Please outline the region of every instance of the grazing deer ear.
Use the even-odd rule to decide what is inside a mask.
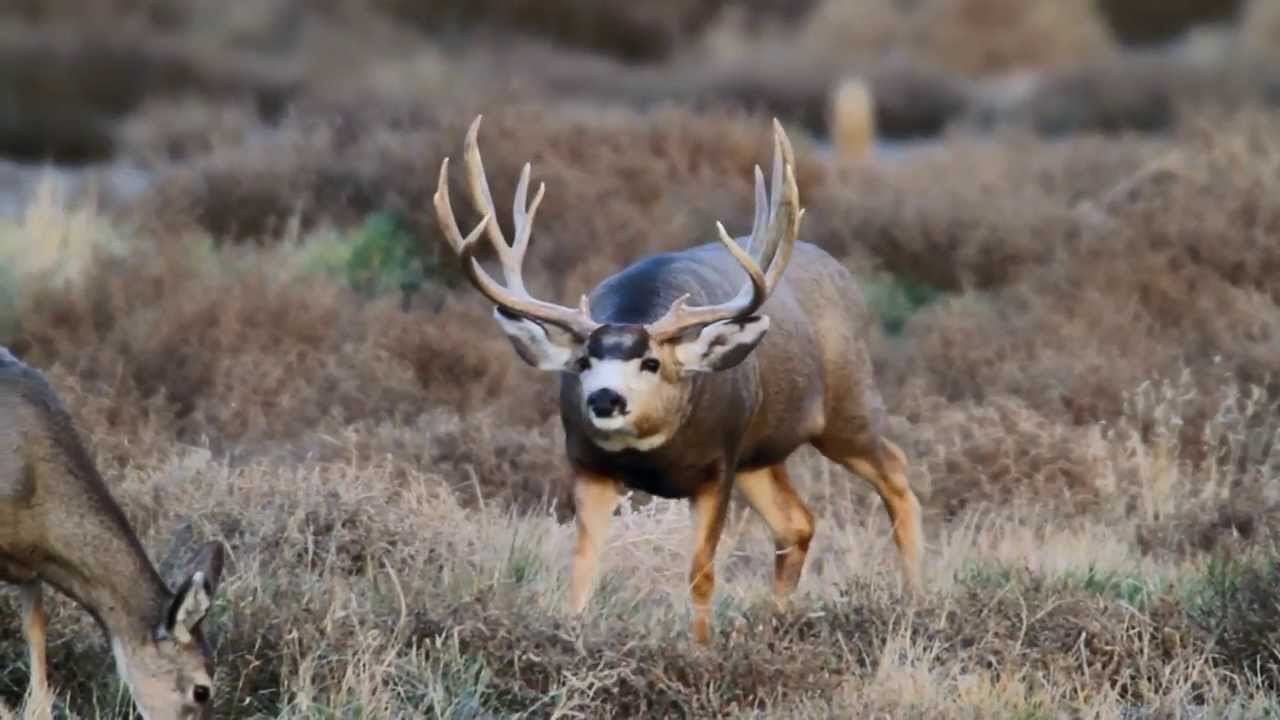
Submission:
[[[705,326],[696,337],[680,342],[675,349],[676,357],[684,373],[716,372],[733,368],[745,360],[763,338],[770,325],[768,316],[752,316],[747,318],[718,321]]]
[[[538,323],[510,313],[501,307],[495,306],[494,316],[507,336],[520,358],[529,365],[542,371],[561,371],[567,367],[572,355],[571,348],[553,341],[544,328]]]
[[[222,543],[212,542],[204,546],[194,564],[192,574],[184,581],[175,594],[167,610],[160,636],[172,638],[181,645],[191,644],[193,637],[193,631],[204,619],[212,603],[212,598],[218,586],[222,572],[224,553]]]

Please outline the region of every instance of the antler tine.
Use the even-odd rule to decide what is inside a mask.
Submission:
[[[805,210],[799,207],[798,190],[792,166],[788,165],[785,170],[785,201],[780,208],[783,216],[776,220],[772,243],[775,253],[768,265],[765,275],[765,283],[768,293],[773,293],[791,257]]]
[[[749,284],[739,292],[738,297],[743,298],[749,291],[753,298],[762,297],[767,294],[765,276],[758,265],[744,249],[730,236],[721,223],[717,220],[716,225],[721,243],[726,247],[747,273],[749,278]]]
[[[450,160],[447,155],[442,162],[439,175],[437,191],[433,194],[433,202],[436,212],[438,223],[447,240],[456,253],[461,253],[466,244],[452,211],[448,190],[448,169]]]
[[[524,164],[518,184],[513,205],[514,230],[515,234],[512,246],[513,254],[519,260],[518,264],[522,266],[523,259],[527,251],[535,216],[544,196],[545,188],[545,182],[540,182],[532,203],[526,204],[529,175],[532,166],[528,163]]]
[[[761,255],[761,263],[766,269],[772,266],[775,257],[783,238],[777,231],[778,216],[785,194],[786,170],[793,166],[793,160],[785,133],[779,121],[774,118],[774,146],[770,201],[768,215],[769,222],[765,246]]]
[[[753,222],[747,248],[749,252],[754,253],[760,240],[760,236],[768,225],[768,197],[766,193],[763,172],[758,163],[754,168],[754,205]]]
[[[478,235],[494,222],[491,214],[486,214],[480,223],[465,240],[460,253],[460,257],[463,268],[472,284],[495,304],[515,310],[520,308],[522,298],[514,297],[509,289],[498,284],[483,267],[476,256],[478,245]]]
[[[488,235],[491,243],[505,265],[511,253],[510,248],[496,219],[497,213],[490,191],[478,146],[478,132],[483,116],[478,114],[470,125],[464,141],[464,158],[466,162],[468,185],[474,205],[482,211],[491,213],[495,219],[489,226]]]
[[[773,196],[765,198],[762,174],[756,166],[756,208],[749,248],[754,249],[760,236],[765,235],[760,265],[730,237],[721,223],[717,222],[719,240],[748,274],[749,282],[729,301],[711,306],[687,307],[688,293],[678,298],[663,317],[648,326],[650,334],[659,339],[670,338],[693,326],[751,314],[761,307],[776,287],[790,259],[798,233],[800,220],[804,212],[799,206],[798,188],[795,182],[792,149],[781,124],[774,119]]]
[[[586,296],[576,309],[538,300],[530,295],[523,281],[522,268],[536,214],[545,193],[545,183],[540,183],[532,203],[526,204],[530,167],[527,162],[521,172],[513,203],[514,243],[508,246],[496,219],[497,213],[490,193],[478,147],[477,136],[482,116],[476,116],[466,135],[465,149],[469,186],[474,204],[484,213],[483,219],[466,238],[462,237],[452,210],[448,192],[448,157],[442,162],[437,191],[433,198],[439,224],[448,241],[460,258],[465,273],[473,285],[492,302],[514,313],[557,326],[581,338],[586,338],[599,324],[591,319]],[[479,234],[486,233],[501,262],[506,286],[500,285],[484,269],[477,257]]]

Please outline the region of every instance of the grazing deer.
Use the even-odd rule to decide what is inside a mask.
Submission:
[[[690,500],[696,541],[690,576],[695,640],[709,641],[714,559],[732,489],[735,485],[771,530],[777,548],[773,594],[781,606],[798,583],[814,528],[813,515],[793,489],[784,462],[805,443],[871,483],[886,506],[909,590],[920,589],[921,520],[919,502],[907,482],[905,454],[880,433],[883,412],[865,340],[872,318],[848,271],[821,248],[796,241],[801,218],[790,143],[776,119],[771,194],[766,196],[762,170],[755,168],[755,219],[745,250],[718,222],[719,242],[642,259],[602,282],[573,309],[533,298],[523,283],[522,266],[545,185],[526,204],[530,167],[525,163],[515,194],[512,244],[508,244],[498,223],[477,145],[478,116],[465,137],[469,192],[484,218],[466,238],[457,225],[448,195],[448,157],[442,163],[434,204],[441,230],[459,256],[470,282],[496,306],[494,315],[521,359],[535,368],[560,374],[560,413],[573,472],[577,537],[569,603],[574,614],[585,608],[611,520],[624,486],[665,498]],[[476,259],[481,232],[486,232],[504,270],[505,286],[497,283]],[[565,332],[564,339],[553,339],[546,324]]]
[[[47,584],[71,597],[92,615],[111,643],[117,670],[146,720],[208,717],[211,713],[212,655],[200,628],[223,570],[223,547],[217,542],[203,547],[189,576],[174,593],[166,586],[97,471],[60,399],[44,377],[0,347],[0,581],[18,585],[30,661],[29,696],[34,703],[47,703],[48,691],[43,584]]]

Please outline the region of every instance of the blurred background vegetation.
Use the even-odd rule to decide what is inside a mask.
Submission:
[[[645,111],[668,106],[774,115],[810,131],[820,150],[857,158],[869,143],[883,155],[958,133],[973,135],[1015,128],[1046,139],[1085,134],[1169,134],[1195,113],[1280,104],[1280,4],[1271,0],[718,0],[430,0],[13,0],[0,9],[0,211],[16,217],[51,170],[73,190],[91,187],[99,201],[166,225],[181,219],[213,234],[215,241],[277,238],[290,217],[307,225],[336,222],[352,239],[346,274],[361,293],[399,286],[406,305],[441,262],[422,254],[422,195],[382,167],[357,167],[353,157],[326,164],[305,154],[348,152],[374,134],[421,149],[423,130],[438,131],[470,113],[513,105]],[[884,327],[893,333],[931,287],[929,277],[872,289],[877,302],[888,302]],[[246,156],[256,147],[293,167],[258,168]]]
[[[1210,384],[1214,357],[1247,348],[1227,370],[1262,383],[1270,357],[1253,302],[1280,297],[1271,232],[1269,129],[1280,97],[1280,2],[1262,0],[505,0],[13,0],[0,9],[0,295],[0,341],[38,365],[74,361],[79,377],[123,376],[141,401],[163,396],[176,414],[173,435],[243,452],[304,440],[320,417],[379,418],[436,407],[507,412],[509,421],[537,425],[554,416],[551,391],[511,364],[477,294],[465,289],[429,211],[442,157],[459,152],[464,129],[477,112],[486,113],[482,144],[495,197],[509,197],[525,160],[548,188],[527,276],[541,294],[567,302],[630,259],[707,240],[715,218],[732,227],[749,221],[749,167],[768,158],[764,119],[775,114],[794,130],[806,235],[854,268],[881,323],[875,350],[890,403],[915,422],[929,402],[987,401],[1002,392],[1074,427],[1118,416],[1125,391],[1189,364]],[[1081,350],[1080,325],[1089,343],[1143,347],[1100,379]],[[243,376],[254,352],[311,359],[315,366],[276,377]],[[482,474],[502,494],[545,494],[559,479],[531,476],[516,490],[498,469]],[[355,379],[324,363],[338,349],[361,357]],[[310,400],[313,372],[351,390]],[[1213,311],[1190,306],[1219,286],[1226,296]],[[270,260],[235,254],[237,248],[275,248]],[[387,361],[411,380],[385,386]],[[1144,318],[1115,319],[1137,297]],[[299,271],[312,287],[275,287]],[[1061,352],[1077,352],[1079,367],[1060,368]],[[463,223],[477,219],[467,203],[454,201]],[[1112,276],[1118,259],[1143,272]],[[281,392],[302,405],[269,404]],[[405,317],[384,318],[383,299]]]
[[[232,582],[222,660],[237,717],[296,716],[289,703],[311,696],[328,717],[377,699],[401,717],[420,712],[420,685],[473,709],[448,718],[523,712],[556,696],[582,702],[584,717],[725,717],[725,702],[752,709],[809,698],[897,716],[974,717],[960,682],[989,671],[1085,703],[1223,702],[1280,687],[1276,547],[1280,505],[1280,0],[6,0],[0,4],[0,344],[50,374],[150,549],[183,527],[226,540],[245,568]],[[853,271],[878,319],[869,338],[889,434],[907,453],[941,576],[979,559],[994,567],[959,573],[916,621],[891,595],[858,584],[889,578],[887,524],[871,491],[800,452],[792,471],[820,520],[823,599],[777,634],[742,631],[722,656],[686,655],[665,593],[684,582],[685,527],[632,530],[633,558],[609,580],[617,604],[586,645],[549,610],[564,559],[545,502],[562,522],[572,512],[553,381],[520,363],[492,322],[489,304],[462,281],[430,211],[443,157],[459,155],[466,126],[482,111],[481,148],[497,206],[507,209],[523,162],[546,187],[525,275],[533,293],[566,304],[636,257],[713,240],[715,220],[740,233],[751,225],[751,165],[769,162],[769,116],[783,120],[795,145],[806,241],[821,245]],[[57,673],[83,706],[114,691],[86,617],[58,615]],[[912,627],[925,686],[956,713],[907,712],[911,693],[876,688],[894,652],[889,628]],[[376,653],[366,620],[423,638],[454,637],[450,657],[394,646],[395,674],[369,661],[366,698],[345,673]],[[0,698],[15,704],[25,683],[18,613],[0,610]],[[766,556],[732,557],[724,588],[759,588]],[[371,579],[382,561],[400,573],[414,618]],[[449,182],[460,225],[475,223],[456,162]],[[1144,602],[1148,628],[1178,627],[1162,651],[1131,622]],[[527,530],[542,546],[538,580],[507,548],[527,550]],[[514,576],[500,588],[468,579]],[[1261,558],[1246,566],[1206,558]],[[650,561],[669,575],[649,583]]]
[[[851,74],[867,78],[875,91],[877,128],[887,137],[935,135],[953,124],[1027,123],[1046,134],[1091,129],[1167,129],[1185,103],[1279,102],[1280,7],[1268,0],[660,0],[640,4],[621,0],[118,0],[12,0],[0,12],[0,153],[16,161],[93,162],[188,157],[218,142],[270,127],[295,108],[345,110],[386,105],[420,107],[539,92],[640,106],[671,100],[763,108],[825,133],[828,129],[827,96],[835,83]]]

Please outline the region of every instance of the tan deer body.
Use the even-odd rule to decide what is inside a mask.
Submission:
[[[781,604],[798,583],[814,527],[812,514],[797,495],[784,468],[788,456],[805,443],[873,484],[890,516],[909,588],[920,588],[921,521],[919,504],[906,480],[906,457],[881,434],[882,408],[866,343],[872,317],[849,272],[824,250],[796,241],[801,217],[789,142],[776,121],[772,194],[766,194],[761,170],[756,168],[756,213],[746,249],[719,226],[720,242],[642,259],[604,281],[575,309],[535,300],[525,289],[520,270],[543,187],[527,207],[528,164],[516,192],[514,242],[508,245],[497,223],[476,143],[479,117],[467,135],[466,155],[472,200],[486,216],[467,238],[458,230],[448,198],[446,158],[435,202],[440,223],[474,285],[496,304],[495,317],[525,363],[561,376],[560,408],[568,457],[575,472],[574,500],[578,536],[570,603],[575,612],[585,608],[611,517],[625,487],[690,501],[695,527],[695,548],[690,576],[696,640],[709,640],[714,557],[732,490],[736,487],[771,529],[778,550],[773,591]],[[505,287],[492,279],[475,258],[478,235],[486,232],[503,265]],[[568,340],[552,339],[546,324],[567,332]]]
[[[222,569],[222,545],[211,544],[203,549],[193,572],[175,594],[166,586],[103,482],[59,398],[41,374],[0,348],[0,581],[18,586],[31,660],[31,698],[38,703],[48,702],[43,588],[46,584],[69,596],[93,616],[110,641],[117,669],[146,719],[206,717],[210,703],[213,671],[211,657],[200,627]]]
[[[870,315],[847,270],[820,248],[797,242],[788,272],[758,312],[770,318],[768,333],[739,365],[715,373],[698,373],[688,379],[690,412],[676,428],[680,442],[669,442],[644,451],[627,447],[614,450],[598,445],[579,397],[581,384],[576,374],[565,374],[561,380],[561,408],[570,460],[577,468],[602,475],[614,475],[628,487],[667,498],[690,498],[706,485],[706,470],[731,451],[741,472],[781,465],[799,446],[816,441],[849,456],[874,446],[879,399],[870,383],[870,359],[858,338],[866,335]],[[687,293],[699,304],[723,302],[735,294],[747,277],[739,265],[718,243],[644,259],[609,279],[589,296],[594,318],[608,325],[641,325],[657,320],[679,295]]]

